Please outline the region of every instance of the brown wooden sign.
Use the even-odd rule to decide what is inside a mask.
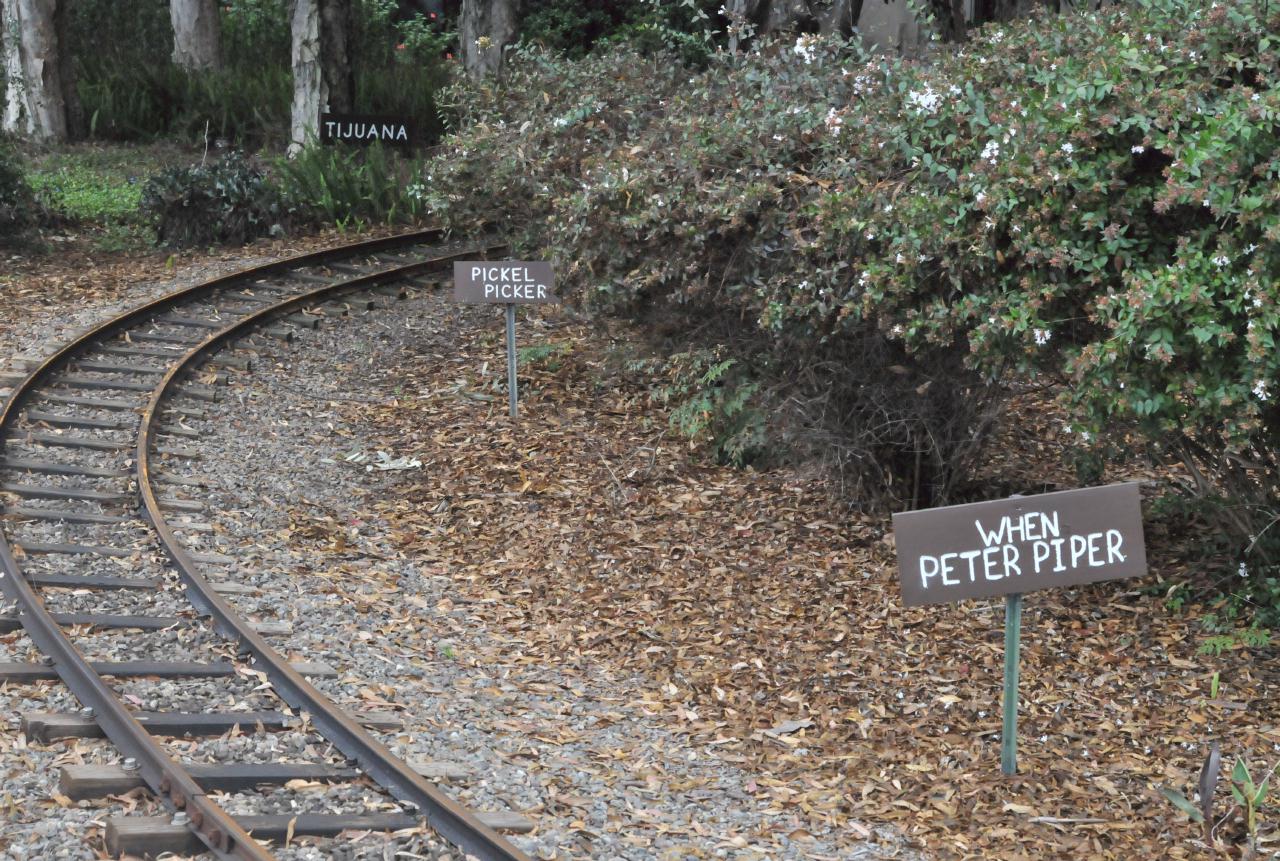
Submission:
[[[454,299],[461,303],[527,304],[556,303],[560,301],[554,292],[552,264],[544,261],[462,261],[454,263]]]
[[[1147,573],[1138,485],[1128,483],[895,514],[893,524],[903,599],[907,607],[996,596],[1138,576]]]

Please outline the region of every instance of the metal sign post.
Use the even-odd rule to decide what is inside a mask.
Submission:
[[[508,374],[509,412],[511,418],[516,418],[518,410],[517,371],[517,358],[515,342],[515,306],[512,302],[505,305],[506,313],[507,354]]]
[[[1128,483],[894,514],[893,519],[901,591],[906,607],[1002,596],[1006,597],[1004,686],[1002,707],[1001,770],[1006,775],[1016,774],[1020,631],[1024,592],[1066,587],[1146,574],[1146,560],[1138,484]]]
[[[554,292],[554,276],[551,263],[543,261],[462,261],[454,263],[454,301],[472,304],[505,304],[506,340],[508,375],[509,413],[512,420],[518,417],[517,357],[515,336],[516,305],[558,303],[559,299]]]
[[[1023,594],[1014,592],[1006,597],[1005,628],[1005,653],[1002,732],[1001,739],[1001,770],[1004,775],[1009,776],[1016,774],[1017,718],[1018,699],[1020,632]]]

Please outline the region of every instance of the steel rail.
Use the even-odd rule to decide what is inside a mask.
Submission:
[[[168,525],[151,481],[151,448],[156,436],[161,404],[172,392],[180,379],[229,341],[275,317],[335,294],[412,276],[476,254],[475,248],[447,255],[310,291],[263,309],[219,330],[173,365],[157,387],[144,411],[135,462],[142,505],[161,543],[182,578],[190,601],[202,612],[213,618],[216,628],[254,658],[256,667],[265,672],[277,694],[294,708],[309,712],[311,724],[332,744],[401,802],[414,806],[440,835],[480,861],[530,861],[529,857],[409,767],[300,674],[217,593]],[[502,248],[494,245],[481,255]]]
[[[83,706],[91,708],[104,733],[123,754],[133,758],[146,785],[175,809],[184,810],[201,841],[221,860],[272,861],[273,856],[264,849],[223,810],[207,796],[199,785],[133,716],[52,617],[22,569],[5,534],[0,529],[0,590],[15,603],[23,628]],[[104,323],[91,327],[39,364],[13,390],[0,407],[0,438],[7,434],[21,408],[50,377],[96,343],[171,308],[219,290],[289,270],[398,247],[438,240],[444,233],[438,228],[296,255],[193,285],[122,313]]]

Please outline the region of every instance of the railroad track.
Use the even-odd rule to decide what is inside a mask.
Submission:
[[[209,530],[199,519],[204,481],[187,466],[198,458],[202,401],[216,400],[228,373],[249,372],[256,339],[292,337],[332,315],[372,312],[414,286],[430,287],[456,259],[483,257],[497,245],[446,243],[440,231],[431,230],[305,254],[204,282],[133,309],[85,333],[18,377],[0,380],[13,388],[0,411],[0,490],[6,499],[0,541],[0,588],[10,604],[0,616],[0,632],[22,628],[42,655],[41,663],[0,663],[0,681],[60,678],[83,706],[78,713],[23,714],[23,728],[34,741],[104,735],[121,753],[119,764],[65,768],[60,778],[62,793],[74,799],[108,796],[143,785],[170,811],[166,816],[117,816],[106,821],[107,850],[115,855],[210,851],[220,858],[271,859],[271,845],[307,835],[330,837],[349,830],[391,831],[426,825],[445,840],[482,861],[527,859],[498,829],[524,830],[528,821],[508,813],[466,811],[415,768],[392,755],[369,730],[395,727],[383,717],[347,715],[308,680],[333,672],[325,666],[292,664],[270,644],[271,631],[259,629],[237,614],[224,596],[241,588],[225,574],[235,559],[190,551],[183,539]],[[136,678],[265,680],[286,710],[145,711],[121,687]],[[312,732],[346,758],[342,766],[305,762],[184,764],[182,739],[280,731]],[[295,782],[373,786],[396,800],[356,814],[290,812],[255,816],[234,815],[225,809],[232,796]],[[119,638],[128,660],[92,661],[85,654],[103,650],[103,638]],[[155,595],[180,592],[188,612],[157,614]],[[217,660],[175,660],[174,648],[207,652]],[[192,628],[211,623],[217,634]]]

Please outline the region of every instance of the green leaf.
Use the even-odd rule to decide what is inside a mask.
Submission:
[[[1187,815],[1193,822],[1200,823],[1204,822],[1204,816],[1195,804],[1188,799],[1181,793],[1173,789],[1166,787],[1161,787],[1160,791],[1162,795],[1181,811]]]

